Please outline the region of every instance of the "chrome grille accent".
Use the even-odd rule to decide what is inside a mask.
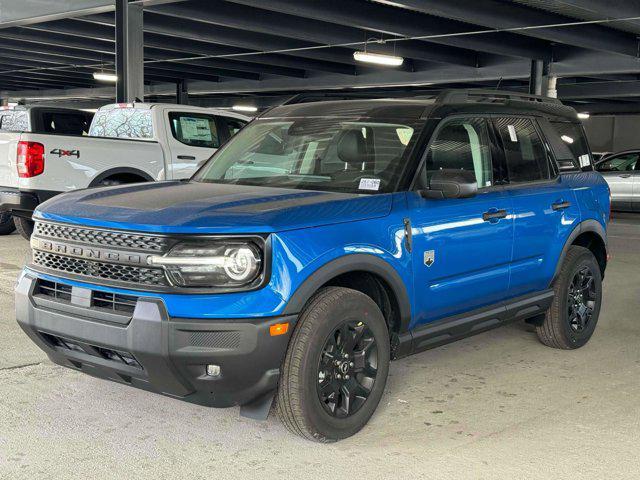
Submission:
[[[118,248],[160,252],[164,250],[168,247],[167,239],[159,236],[147,235],[126,232],[110,231],[44,222],[36,222],[34,228],[34,234],[37,236],[103,246]]]
[[[33,264],[48,269],[71,274],[120,282],[158,286],[165,286],[169,285],[163,271],[164,270],[88,260],[64,256],[52,253],[35,250],[33,252]]]

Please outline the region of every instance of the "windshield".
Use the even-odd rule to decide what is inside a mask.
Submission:
[[[89,131],[90,136],[106,137],[149,140],[153,139],[153,126],[152,113],[150,109],[130,108],[108,108],[110,109],[99,110],[95,115]]]
[[[422,124],[415,121],[402,122],[378,120],[315,117],[299,119],[269,119],[252,122],[220,150],[211,159],[194,177],[194,181],[357,193],[377,193],[394,191]]]

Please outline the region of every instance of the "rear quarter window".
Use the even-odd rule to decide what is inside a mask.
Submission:
[[[132,108],[112,108],[114,109],[99,110],[95,115],[88,135],[100,137],[122,138],[133,139],[150,140],[154,138],[154,133],[152,112],[148,109]]]
[[[572,155],[571,164],[568,160],[559,161],[559,167],[561,171],[570,170],[589,170],[593,169],[590,151],[581,125],[575,123],[553,121],[549,123],[552,125],[562,141],[570,151]]]

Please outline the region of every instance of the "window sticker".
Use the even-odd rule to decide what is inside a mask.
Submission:
[[[590,165],[590,159],[588,154],[582,154],[584,155],[580,155],[578,158],[580,165],[581,168],[589,167]]]
[[[180,117],[180,123],[183,139],[189,141],[197,140],[204,141],[212,141],[212,138],[209,120],[205,118],[191,117]]]
[[[360,179],[359,188],[361,190],[369,190],[378,191],[379,189],[381,180],[379,179],[367,178],[362,178]]]
[[[516,133],[515,126],[513,125],[507,125],[510,138],[511,141],[514,142],[518,142],[517,134]]]

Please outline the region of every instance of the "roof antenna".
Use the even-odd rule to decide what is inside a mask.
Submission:
[[[498,90],[503,79],[502,75],[499,79],[495,88],[495,90]]]

